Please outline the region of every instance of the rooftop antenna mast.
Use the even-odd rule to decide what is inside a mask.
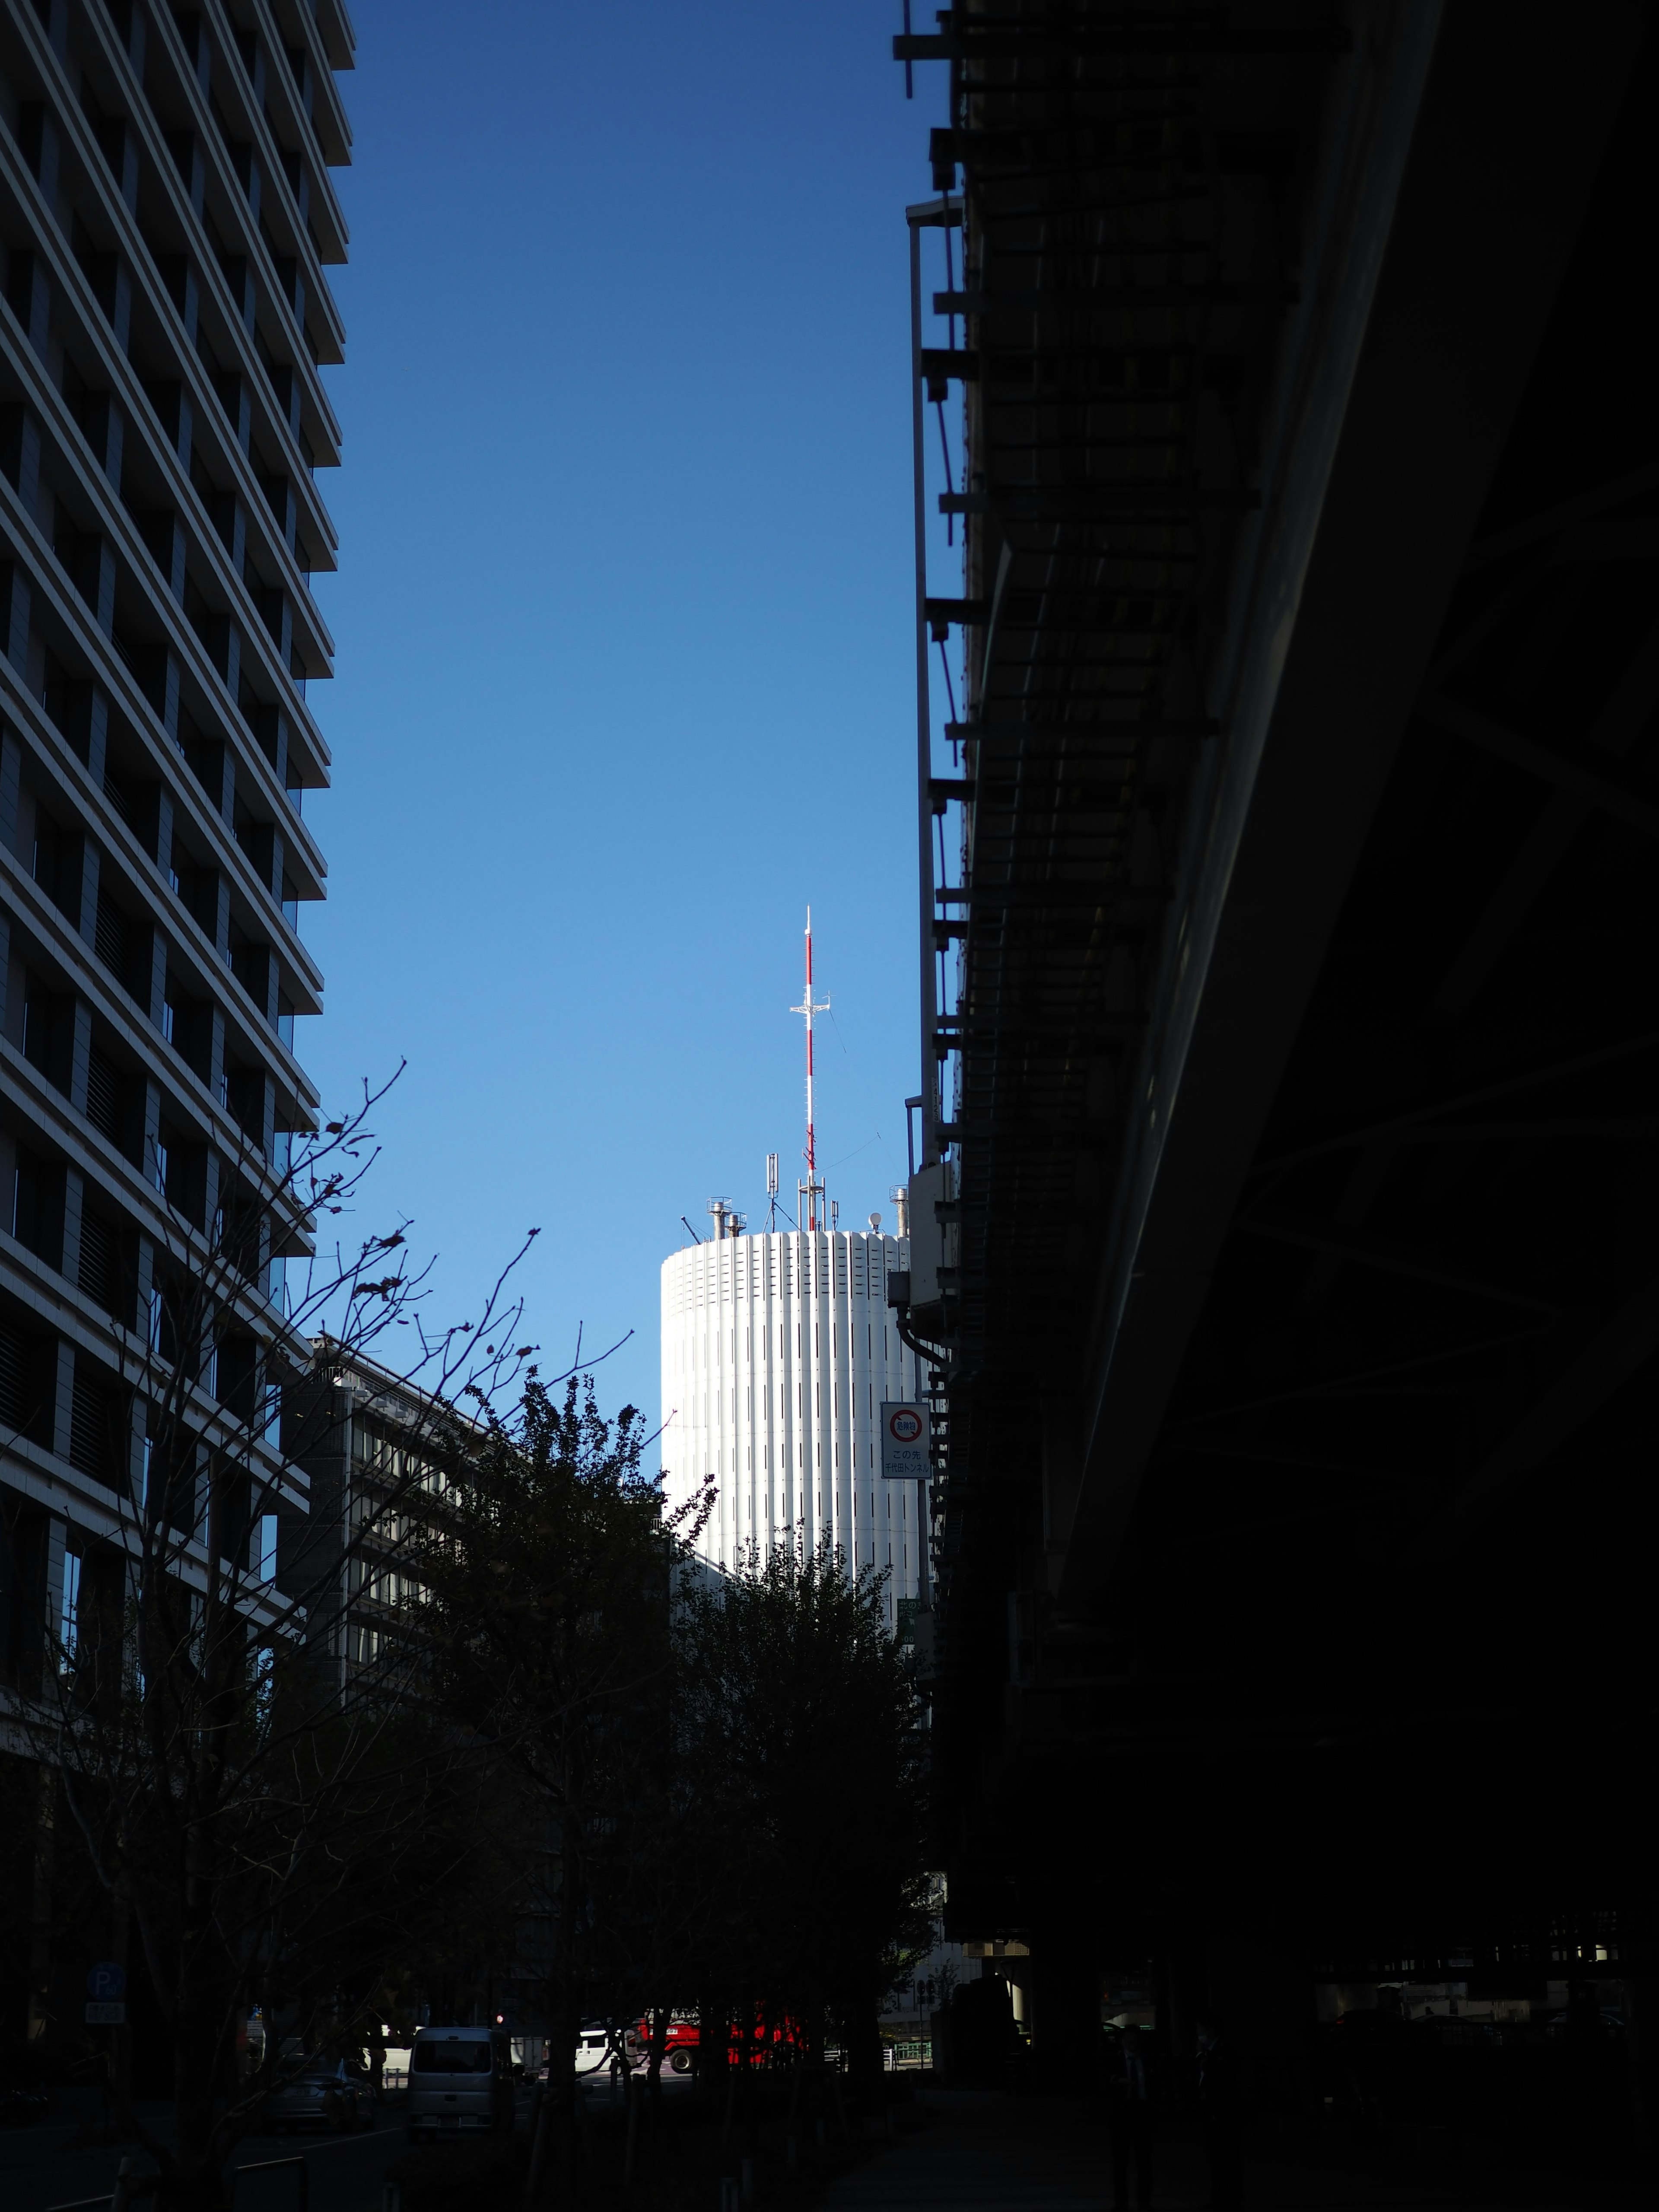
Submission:
[[[801,1206],[801,1225],[814,1232],[829,1225],[823,1182],[817,1172],[814,1111],[814,1015],[830,1010],[830,1000],[816,1001],[813,994],[811,922],[810,907],[807,910],[805,933],[805,988],[803,1003],[789,1011],[805,1015],[805,1037],[806,1139],[805,1155],[807,1178],[798,1186]]]

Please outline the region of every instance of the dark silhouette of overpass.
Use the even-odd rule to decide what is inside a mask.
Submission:
[[[933,1703],[939,1833],[955,1933],[1024,1942],[1034,2048],[1054,2065],[1097,2047],[1102,1982],[1144,1974],[1177,2058],[1200,2002],[1219,2008],[1263,2086],[1313,2093],[1316,1988],[1438,1982],[1543,2008],[1565,1991],[1558,2046],[1583,2055],[1615,2011],[1635,2127],[1651,2126],[1659,2023],[1659,1880],[1654,1874],[1656,1352],[1659,1352],[1659,383],[1650,282],[1659,209],[1653,9],[1638,4],[1073,5],[984,0],[899,43],[923,99],[939,98],[930,208],[960,259],[950,343],[918,358],[921,398],[963,399],[963,595],[918,599],[919,635],[963,639],[957,775],[924,757],[925,807],[946,815],[928,898],[926,1151],[908,1329],[939,1358]]]

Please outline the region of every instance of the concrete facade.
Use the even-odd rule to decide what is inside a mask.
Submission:
[[[916,1485],[882,1480],[878,1440],[882,1401],[916,1400],[921,1387],[915,1356],[902,1344],[887,1300],[887,1277],[908,1265],[908,1241],[881,1234],[785,1232],[726,1236],[683,1249],[662,1263],[662,1451],[671,1504],[680,1504],[712,1477],[717,1495],[699,1547],[710,1562],[730,1568],[756,1546],[763,1553],[799,1535],[810,1548],[827,1535],[842,1548],[850,1566],[890,1568],[889,1607],[920,1595],[921,1560]]]
[[[410,1537],[445,1494],[450,1455],[444,1447],[456,1418],[453,1411],[375,1363],[319,1338],[310,1375],[284,1394],[283,1442],[307,1480],[305,1504],[285,1506],[279,1516],[276,1583],[285,1600],[305,1609],[305,1635],[312,1653],[343,1691],[362,1670],[374,1667],[416,1586],[410,1577]]]

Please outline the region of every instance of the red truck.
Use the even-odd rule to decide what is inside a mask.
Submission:
[[[804,2041],[798,2023],[786,2020],[772,2025],[763,2015],[750,2025],[747,2043],[748,2063],[756,2066],[780,2062],[783,2053],[800,2047]],[[671,2014],[665,2045],[665,2061],[672,2071],[681,2075],[694,2069],[699,2055],[700,2031],[697,2014],[675,2011]],[[640,2060],[649,2058],[653,2023],[648,2015],[638,2021],[629,2037],[630,2046],[636,2041]],[[741,2063],[745,2044],[743,2023],[731,2025],[728,2048],[733,2062]]]

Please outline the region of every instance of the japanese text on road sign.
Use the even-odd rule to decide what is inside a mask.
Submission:
[[[915,1404],[884,1401],[881,1407],[882,1473],[884,1480],[926,1480],[929,1471],[928,1445],[929,1425],[927,1408]]]

